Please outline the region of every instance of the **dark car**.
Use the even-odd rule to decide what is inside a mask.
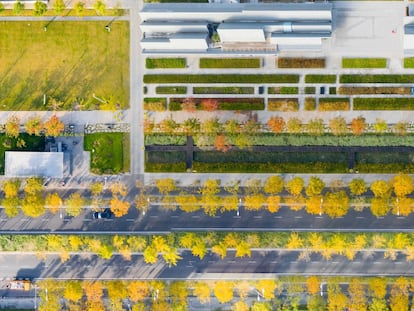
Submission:
[[[108,208],[105,209],[105,210],[97,212],[93,212],[92,215],[93,219],[110,219],[112,216],[112,211]]]

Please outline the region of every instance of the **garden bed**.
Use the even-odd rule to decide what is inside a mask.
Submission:
[[[268,94],[298,94],[298,87],[269,87],[268,90]]]
[[[318,110],[321,111],[346,111],[350,110],[350,105],[349,98],[320,98],[319,101]]]
[[[157,86],[156,89],[156,93],[159,94],[186,94],[187,92],[187,87],[181,86]]]
[[[382,94],[390,94],[407,95],[411,94],[411,90],[410,87],[351,87],[343,86],[339,88],[339,94],[349,95]]]
[[[414,98],[408,97],[410,98],[354,98],[353,103],[353,110],[414,110]]]
[[[144,138],[145,146],[154,145],[185,145],[187,140],[187,139],[186,135],[182,135],[160,134],[156,133],[158,134],[146,134]]]
[[[267,111],[283,111],[288,112],[293,111],[297,111],[299,110],[299,106],[298,99],[296,98],[269,98],[268,101]]]
[[[387,59],[385,58],[343,58],[342,61],[342,67],[345,68],[386,68],[387,66]]]
[[[200,58],[199,67],[203,69],[208,68],[261,68],[261,58]]]
[[[315,74],[305,75],[305,83],[318,83],[316,84],[325,83],[335,83],[336,81],[336,75],[323,75]]]
[[[340,83],[413,83],[414,79],[414,75],[396,75],[386,74],[368,75],[350,74],[346,75],[340,75]]]
[[[217,106],[217,110],[264,110],[264,98],[191,98],[192,102],[194,103],[197,110],[207,110],[204,103],[207,102],[211,103],[212,101]],[[171,98],[169,104],[169,110],[174,111],[180,111],[186,98]]]
[[[281,58],[281,57],[277,59],[277,64],[278,68],[325,68],[325,59],[321,58]]]
[[[316,108],[316,99],[313,97],[307,97],[305,98],[304,107],[305,111],[314,111]]]
[[[171,74],[145,74],[144,77],[144,83],[190,83],[233,83],[231,84],[240,83],[299,83],[299,75],[265,74],[203,74],[192,74],[187,75]]]
[[[254,94],[254,88],[252,87],[193,87],[193,94]]]
[[[186,68],[186,59],[184,58],[146,58],[146,68],[149,69],[168,69],[172,68],[176,69],[181,68]]]
[[[167,106],[166,102],[166,98],[145,98],[143,99],[144,103],[144,110],[153,111],[165,111]]]

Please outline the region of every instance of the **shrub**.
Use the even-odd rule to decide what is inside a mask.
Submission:
[[[193,89],[193,93],[196,94],[254,94],[254,88],[252,87],[194,87]]]
[[[363,134],[367,127],[366,121],[364,117],[360,116],[356,118],[354,118],[351,122],[351,129],[354,135],[359,135]]]
[[[261,58],[200,58],[199,65],[200,68],[261,68]]]
[[[414,68],[414,57],[410,57],[408,58],[404,58],[404,68]]]
[[[45,14],[47,10],[47,5],[41,1],[40,0],[36,0],[36,2],[34,4],[34,15],[36,16],[40,16]]]
[[[299,75],[273,74],[201,74],[186,75],[172,74],[145,74],[144,77],[144,83],[298,83],[299,79]]]
[[[329,87],[329,94],[332,95],[336,95],[337,92],[336,87]]]
[[[180,163],[145,163],[145,172],[186,172],[186,165],[185,161]]]
[[[305,94],[315,94],[316,88],[314,87],[305,87]]]
[[[301,133],[302,131],[302,123],[300,119],[296,118],[291,118],[287,121],[286,128],[289,133]]]
[[[13,6],[13,13],[19,15],[17,14],[21,14],[25,8],[25,7],[24,3],[23,3],[18,0],[18,1],[15,2]]]
[[[171,98],[168,106],[168,109],[171,111],[178,111],[182,110],[182,104],[181,102],[173,101],[172,102]]]
[[[283,118],[282,117],[272,116],[269,120],[267,124],[269,129],[273,132],[275,133],[279,133],[283,132],[285,126],[285,122]]]
[[[277,66],[280,68],[325,68],[325,59],[321,58],[283,58],[279,57],[277,60]]]
[[[158,69],[177,68],[185,68],[186,66],[186,59],[184,58],[146,58],[146,68],[149,69]]]
[[[165,111],[166,109],[166,98],[144,98],[144,110],[155,111]]]
[[[269,87],[268,90],[268,94],[298,94],[298,87]]]
[[[307,97],[305,98],[304,107],[305,111],[312,111],[316,109],[316,99],[313,97]]]
[[[325,111],[350,110],[350,107],[349,98],[320,98],[319,101],[318,110],[321,111]]]
[[[386,68],[387,66],[387,59],[383,58],[343,58],[342,61],[342,67],[345,68]]]
[[[323,134],[324,132],[324,127],[323,120],[318,118],[314,118],[316,119],[311,119],[306,126],[307,132],[312,135],[319,136]]]
[[[414,110],[414,98],[408,98],[354,98],[354,105],[353,109],[356,110]]]
[[[195,104],[196,110],[202,110],[213,111],[208,109],[208,105],[215,103],[218,106],[214,109],[223,110],[264,110],[264,98],[193,98],[191,99]],[[173,111],[181,110],[183,106],[183,102],[187,99],[183,98],[170,98],[169,107],[170,110]],[[211,103],[206,101],[213,101]]]
[[[315,74],[305,75],[305,82],[308,83],[335,83],[336,81],[336,75],[325,75]]]
[[[343,135],[347,134],[348,131],[346,121],[343,117],[337,116],[339,117],[334,118],[329,121],[329,126],[331,130],[332,134],[336,136]]]
[[[146,134],[144,138],[144,142],[146,146],[151,145],[185,145],[187,139],[185,135],[178,135],[158,134]]]
[[[278,98],[270,99],[269,97],[268,102],[268,111],[297,111],[299,110],[299,106],[298,99],[296,98]]]
[[[179,86],[160,86],[156,87],[156,93],[159,94],[186,94],[187,90],[187,87]]]

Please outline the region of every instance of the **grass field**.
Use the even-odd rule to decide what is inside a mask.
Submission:
[[[129,171],[130,161],[130,152],[129,133],[96,133],[92,134],[86,134],[84,137],[84,149],[91,152],[91,172],[98,174],[115,174]]]
[[[387,66],[387,59],[383,58],[343,58],[342,61],[342,67],[345,68],[386,68]]]
[[[129,24],[125,22],[113,22],[111,27],[112,31],[108,33],[105,29],[106,22],[52,22],[44,32],[44,22],[32,22],[0,22],[0,110],[45,110],[52,109],[50,105],[43,106],[43,94],[46,94],[48,103],[53,98],[63,103],[58,109],[63,110],[81,109],[85,110],[123,108],[129,106]],[[108,102],[104,104],[93,98],[93,94]]]

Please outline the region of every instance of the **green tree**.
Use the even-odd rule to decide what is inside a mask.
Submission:
[[[74,5],[74,9],[77,15],[83,15],[84,11],[85,4],[83,2],[79,1],[77,1]]]
[[[313,196],[321,194],[321,193],[325,186],[325,184],[320,178],[313,176],[310,179],[308,184],[305,190],[307,196]]]
[[[25,128],[28,134],[38,136],[40,136],[43,129],[44,128],[43,123],[40,117],[39,116],[35,116],[28,119],[25,124]]]
[[[264,191],[268,194],[277,194],[283,191],[284,183],[284,181],[282,177],[280,176],[270,176],[265,182],[264,187]]]
[[[77,192],[73,193],[72,193],[66,201],[66,213],[71,216],[79,216],[85,204],[85,199]]]
[[[361,195],[367,191],[367,187],[365,182],[363,179],[359,178],[355,179],[354,179],[348,184],[349,188],[352,195],[360,196]]]
[[[64,0],[54,0],[53,7],[54,12],[59,15],[66,9],[66,4],[65,6]]]
[[[295,177],[293,178],[287,182],[286,186],[285,186],[287,191],[291,194],[295,196],[299,196],[302,192],[304,186],[304,182],[302,178],[298,177]]]
[[[332,119],[330,119],[329,124],[330,129],[333,135],[338,136],[347,134],[348,130],[347,126],[346,121],[343,117],[339,116]]]
[[[234,283],[229,281],[218,281],[215,285],[214,290],[214,294],[219,302],[222,303],[226,303],[232,300],[233,298],[233,291]]]
[[[34,15],[36,16],[40,16],[47,12],[47,5],[43,2],[39,0],[35,0],[37,1],[34,4]]]
[[[387,305],[387,303],[385,299],[380,299],[374,298],[369,305],[368,310],[371,311],[389,311],[389,309]]]
[[[325,311],[326,309],[326,303],[323,297],[322,297],[318,295],[314,295],[310,297],[309,297],[307,301],[307,305],[308,311]]]
[[[19,136],[20,128],[20,119],[16,116],[10,116],[6,122],[5,127],[5,134],[9,137],[13,138],[17,138]]]
[[[15,2],[13,6],[13,13],[17,15],[21,14],[24,11],[25,7],[24,3],[20,2],[22,1],[19,1],[19,0]]]
[[[0,13],[4,11],[5,9],[4,5],[1,3],[0,4]]]
[[[106,11],[106,6],[104,2],[100,0],[98,0],[94,3],[93,7],[97,15],[105,15]]]

